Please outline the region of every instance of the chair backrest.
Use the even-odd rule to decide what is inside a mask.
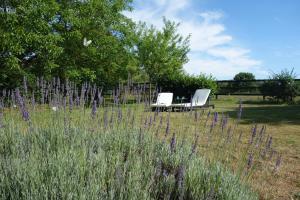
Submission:
[[[201,106],[205,105],[206,102],[208,98],[211,91],[210,89],[197,89],[192,99],[192,106]]]
[[[156,104],[160,105],[164,105],[169,106],[172,104],[173,97],[173,93],[159,93],[158,95]]]

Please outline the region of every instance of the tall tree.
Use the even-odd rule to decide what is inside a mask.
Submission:
[[[139,62],[141,69],[145,71],[149,77],[150,81],[157,82],[170,76],[179,74],[183,72],[183,66],[188,60],[187,54],[189,51],[189,37],[185,38],[176,32],[179,25],[173,22],[164,19],[164,27],[160,30],[155,29],[153,26],[149,27],[144,23],[140,23],[138,26],[137,31],[138,38],[136,51]]]
[[[44,75],[50,73],[54,68],[58,67],[56,60],[63,50],[58,44],[62,39],[61,35],[55,34],[54,35],[50,23],[53,19],[59,8],[55,0],[51,0],[44,1],[40,0],[29,0],[17,1],[5,0],[7,1],[2,1],[0,13],[0,85],[15,87],[16,80],[21,80],[22,75]]]
[[[102,83],[112,84],[123,78],[127,75],[128,68],[134,68],[135,62],[131,52],[133,43],[132,42],[134,24],[122,14],[122,11],[130,9],[131,0],[93,0],[87,1],[83,0],[79,1],[37,0],[25,0],[21,1],[13,0],[6,0],[1,2],[0,19],[0,84],[12,86],[16,79],[24,75],[31,76],[59,76],[80,81],[87,80]]]

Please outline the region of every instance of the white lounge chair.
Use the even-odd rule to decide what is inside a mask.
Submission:
[[[186,103],[174,104],[171,105],[172,109],[175,108],[195,108],[207,106],[207,103],[208,98],[211,91],[210,89],[197,89],[190,103]],[[212,106],[215,107],[212,105],[208,105],[208,106]]]
[[[173,93],[159,93],[157,97],[156,103],[150,105],[152,109],[159,108],[167,108],[171,106],[172,105]]]

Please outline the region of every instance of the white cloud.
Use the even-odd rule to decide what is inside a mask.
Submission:
[[[225,25],[220,22],[223,17],[223,13],[220,11],[211,11],[199,12],[194,10],[191,0],[154,0],[150,1],[140,1],[135,10],[131,13],[125,12],[126,15],[136,21],[144,21],[159,28],[163,27],[162,17],[165,17],[170,20],[181,23],[178,29],[179,33],[185,36],[191,35],[190,45],[191,49],[189,56],[190,61],[183,67],[188,73],[193,74],[205,73],[210,74],[219,79],[231,79],[237,72],[246,71],[254,73],[259,77],[263,77],[268,73],[261,69],[261,61],[251,58],[249,54],[251,51],[247,49],[233,45],[234,38],[230,35],[226,34],[225,29],[226,31]]]

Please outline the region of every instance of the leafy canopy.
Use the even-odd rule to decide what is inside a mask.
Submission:
[[[62,78],[68,78],[77,81],[81,81],[88,80],[94,82],[112,84],[127,75],[126,71],[133,59],[134,59],[130,52],[132,46],[133,28],[134,24],[122,14],[122,11],[131,9],[130,6],[131,0],[102,0],[80,1],[32,0],[15,1],[13,0],[5,0],[0,6],[2,8],[14,8],[14,12],[6,12],[6,9],[1,9],[0,14],[0,62],[1,66],[0,71],[0,82],[8,86],[14,86],[16,80],[25,75],[30,77],[39,76],[43,76],[47,77],[58,76]],[[84,37],[92,43],[88,46],[83,45]]]
[[[179,25],[173,22],[163,19],[164,27],[160,30],[155,29],[153,26],[149,27],[144,23],[140,23],[137,28],[137,34],[138,38],[137,45],[137,55],[139,62],[140,68],[148,74],[150,81],[155,82],[160,82],[160,80],[179,74],[183,72],[183,64],[187,63],[188,61],[187,53],[189,52],[189,37],[184,38],[176,32]]]

